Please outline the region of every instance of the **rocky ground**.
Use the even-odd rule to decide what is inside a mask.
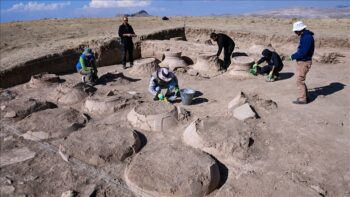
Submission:
[[[350,196],[350,190],[350,107],[349,74],[350,48],[320,48],[318,52],[334,51],[342,55],[322,57],[314,62],[307,78],[311,102],[307,105],[295,105],[291,103],[296,97],[295,62],[285,60],[279,81],[267,83],[264,76],[241,79],[234,78],[226,73],[210,78],[191,75],[177,71],[180,88],[191,88],[197,91],[191,105],[183,105],[179,99],[171,107],[169,103],[155,104],[148,90],[149,76],[134,75],[130,68],[124,70],[121,65],[113,65],[99,68],[100,83],[93,87],[79,83],[81,79],[78,73],[59,76],[49,75],[41,81],[40,76],[25,84],[1,90],[0,175],[0,196],[110,196],[307,196]],[[32,58],[28,53],[35,55],[52,52],[63,46],[78,45],[85,41],[115,36],[115,27],[120,19],[75,19],[71,20],[50,20],[1,24],[1,69],[6,68],[19,57]],[[152,17],[147,19],[133,18],[129,22],[135,25],[136,32],[151,32],[152,28],[166,28],[183,24],[201,27],[208,25],[212,28],[224,28],[266,34],[272,32],[281,35],[290,35],[291,19],[273,19],[245,18],[240,21],[235,18],[174,18],[171,24]],[[305,22],[320,36],[348,40],[349,36],[346,28],[350,22],[346,19],[310,19]],[[255,117],[239,120],[235,114],[242,103],[248,103]],[[153,118],[154,112],[146,107],[152,106],[164,112],[157,117],[162,119],[162,123]],[[242,97],[234,108],[229,110],[228,105],[237,95]],[[289,46],[278,50],[287,55],[292,50]],[[132,120],[131,110],[140,113],[139,118]],[[271,30],[265,27],[272,22],[278,26]],[[29,40],[23,28],[32,33]],[[242,47],[240,51],[249,51]]]

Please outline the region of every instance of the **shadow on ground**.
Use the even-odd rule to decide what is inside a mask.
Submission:
[[[285,72],[283,73],[279,73],[279,79],[277,80],[283,80],[291,78],[294,74],[294,73],[289,72]]]
[[[99,84],[106,85],[107,83],[114,82],[120,80],[126,80],[130,82],[136,82],[142,79],[136,79],[125,76],[124,75],[123,73],[119,73],[113,74],[115,73],[109,73],[109,72],[105,74],[100,77],[97,82]]]
[[[328,85],[320,87],[318,87],[311,89],[308,91],[309,95],[309,102],[313,102],[317,97],[323,95],[321,96],[326,96],[332,94],[341,90],[345,88],[344,87],[347,85],[337,82],[333,82]]]

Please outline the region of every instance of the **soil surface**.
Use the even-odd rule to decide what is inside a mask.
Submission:
[[[274,82],[265,82],[265,76],[252,77],[244,80],[239,80],[224,74],[209,78],[194,76],[176,71],[180,88],[190,88],[197,91],[191,105],[182,105],[179,99],[173,105],[183,107],[192,114],[187,121],[181,121],[178,127],[160,132],[136,130],[128,123],[126,115],[135,107],[147,104],[144,111],[153,115],[154,110],[168,112],[167,106],[171,105],[153,100],[153,96],[148,91],[149,77],[134,77],[128,74],[130,69],[124,70],[120,64],[97,68],[99,76],[106,76],[92,90],[86,92],[87,96],[96,94],[106,95],[111,91],[111,95],[128,92],[137,96],[124,98],[136,100],[113,114],[94,116],[83,111],[84,97],[75,104],[60,104],[56,97],[52,100],[52,95],[66,94],[81,81],[81,76],[77,73],[59,76],[61,80],[48,86],[31,87],[28,83],[1,90],[0,143],[0,158],[7,160],[9,155],[13,155],[13,161],[1,161],[0,174],[0,196],[60,196],[64,192],[71,190],[79,196],[136,196],[128,185],[124,174],[130,165],[145,167],[137,158],[151,159],[149,169],[157,174],[168,168],[156,169],[162,165],[176,166],[176,158],[165,160],[173,152],[168,148],[161,151],[161,158],[151,154],[162,148],[161,143],[195,154],[200,151],[196,158],[188,158],[183,162],[195,166],[194,162],[200,162],[203,155],[209,155],[220,168],[220,184],[206,196],[210,196],[344,196],[350,196],[350,77],[350,48],[332,48],[316,47],[315,59],[306,79],[306,83],[309,89],[310,103],[306,105],[296,105],[291,102],[297,98],[295,70],[296,62],[284,60],[284,67],[278,80]],[[78,45],[88,41],[108,39],[116,36],[116,29],[120,22],[119,17],[109,19],[88,19],[46,20],[0,24],[1,42],[0,40],[1,69],[8,68],[18,63]],[[189,124],[198,118],[211,117],[223,117],[220,121],[228,120],[227,105],[241,90],[246,94],[249,103],[257,114],[257,118],[246,120],[242,126],[249,130],[249,148],[243,158],[229,160],[221,155],[208,154],[201,150],[194,150],[182,142],[183,133]],[[165,22],[156,17],[140,18],[130,18],[130,22],[138,35],[166,28],[189,26],[223,30],[244,31],[253,36],[257,34],[291,36],[292,19],[282,19],[219,17],[175,17]],[[318,38],[339,39],[348,42],[350,19],[309,19],[304,21]],[[57,107],[37,110],[31,110],[30,103],[22,102],[26,111],[25,118],[21,119],[3,114],[11,111],[12,103],[17,99],[27,100],[31,99],[54,102]],[[50,134],[48,139],[25,139],[21,136],[28,130],[35,132],[46,132]],[[277,52],[286,55],[296,50],[297,43],[282,43]],[[133,131],[140,137],[141,145],[139,152],[129,149],[134,143]],[[223,130],[228,133],[232,124],[223,124],[216,128],[212,127],[212,135]],[[248,39],[246,43],[240,43],[239,52],[248,52],[252,44]],[[186,176],[191,172],[177,166],[175,173],[179,176]],[[163,177],[165,181],[177,180],[175,176]],[[115,147],[123,151],[117,152],[110,151]],[[214,138],[223,139],[224,132]],[[116,137],[113,133],[128,132]],[[63,159],[66,153],[69,157],[68,162]],[[181,150],[174,155],[181,158]],[[118,144],[114,139],[125,140]],[[63,142],[72,142],[71,146]],[[180,187],[175,191],[182,191]]]

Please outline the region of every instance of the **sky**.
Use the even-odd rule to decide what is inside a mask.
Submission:
[[[206,16],[230,14],[231,15],[237,15],[281,8],[304,7],[310,7],[329,8],[339,6],[350,6],[350,1],[346,0],[341,1],[337,0],[315,0],[311,1],[295,0],[287,0],[283,1],[273,0],[268,1],[264,0],[242,0],[238,1],[232,0],[0,0],[0,6],[1,10],[0,19],[0,23],[15,21],[22,21],[49,18],[65,18],[88,17],[112,17],[117,15],[134,13],[140,10],[145,10],[150,14],[156,16]]]

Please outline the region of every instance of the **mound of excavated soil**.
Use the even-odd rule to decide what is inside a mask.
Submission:
[[[58,76],[54,74],[42,73],[40,74],[34,75],[32,76],[30,81],[28,82],[27,87],[32,88],[39,88],[48,86],[59,83],[61,80]]]
[[[170,104],[167,102],[151,102],[149,103],[144,103],[136,107],[135,108],[135,112],[136,112],[142,115],[154,115],[159,114],[168,113],[176,109],[176,108],[174,105]]]
[[[85,116],[78,111],[71,108],[67,109],[58,108],[56,109],[50,109],[38,112],[31,115],[22,120],[18,124],[19,128],[24,132],[29,132],[27,131],[36,132],[44,132],[48,134],[48,138],[56,138],[68,136],[72,132],[77,130],[80,128],[84,127],[88,120]]]
[[[12,118],[22,119],[31,114],[38,111],[43,111],[41,110],[56,108],[57,106],[53,103],[30,98],[29,99],[25,98],[17,98],[1,104],[1,105],[6,107],[1,111],[1,117],[5,117]],[[11,115],[8,114],[13,114]]]
[[[127,118],[130,123],[136,128],[149,131],[164,131],[169,130],[177,126],[179,118],[185,118],[186,114],[182,114],[176,107],[166,102],[152,102],[150,103],[143,103],[134,108],[128,113]]]
[[[91,94],[96,91],[96,88],[87,84],[81,83],[79,83],[77,84],[71,88],[67,87],[61,87],[57,88],[55,92],[51,94],[51,98],[57,98],[57,102],[60,104],[65,105],[72,105],[77,103],[82,102],[86,99],[85,98]]]
[[[139,76],[148,76],[148,77],[152,75],[152,73],[156,71],[159,67],[159,66],[155,58],[147,58],[138,60],[137,59],[134,63],[134,65],[131,69],[129,73],[132,75]]]
[[[140,103],[140,97],[136,95],[132,95],[126,92],[114,91],[116,92],[109,92],[110,96],[96,94],[92,96],[87,98],[84,104],[83,109],[85,112],[95,114],[110,114],[129,106],[134,106]]]
[[[189,125],[184,132],[183,137],[184,142],[189,145],[195,148],[198,148],[215,156],[222,157],[228,160],[237,159],[235,158],[241,159],[245,156],[248,150],[249,146],[249,141],[251,140],[252,132],[248,125],[242,122],[232,118],[226,117],[207,117],[202,119],[198,119]]]
[[[79,131],[75,132],[62,142],[62,144],[65,149],[67,154],[76,158],[82,159],[86,163],[88,163],[97,166],[102,166],[108,164],[113,165],[124,160],[129,157],[138,152],[141,147],[141,142],[139,137],[137,133],[127,128],[122,128],[116,125],[102,125],[90,125]]]
[[[179,68],[183,68],[187,67],[187,63],[181,58],[181,52],[165,51],[167,52],[164,52],[165,57],[163,61],[160,64],[161,67],[166,67],[173,71]]]
[[[199,150],[184,146],[180,144],[176,145],[172,144],[163,144],[159,143],[147,145],[140,153],[135,156],[128,167],[125,172],[125,178],[129,188],[139,195],[152,196],[185,196],[189,197],[194,196],[203,196],[214,190],[218,185],[220,177],[218,165],[209,155],[204,153]]]

